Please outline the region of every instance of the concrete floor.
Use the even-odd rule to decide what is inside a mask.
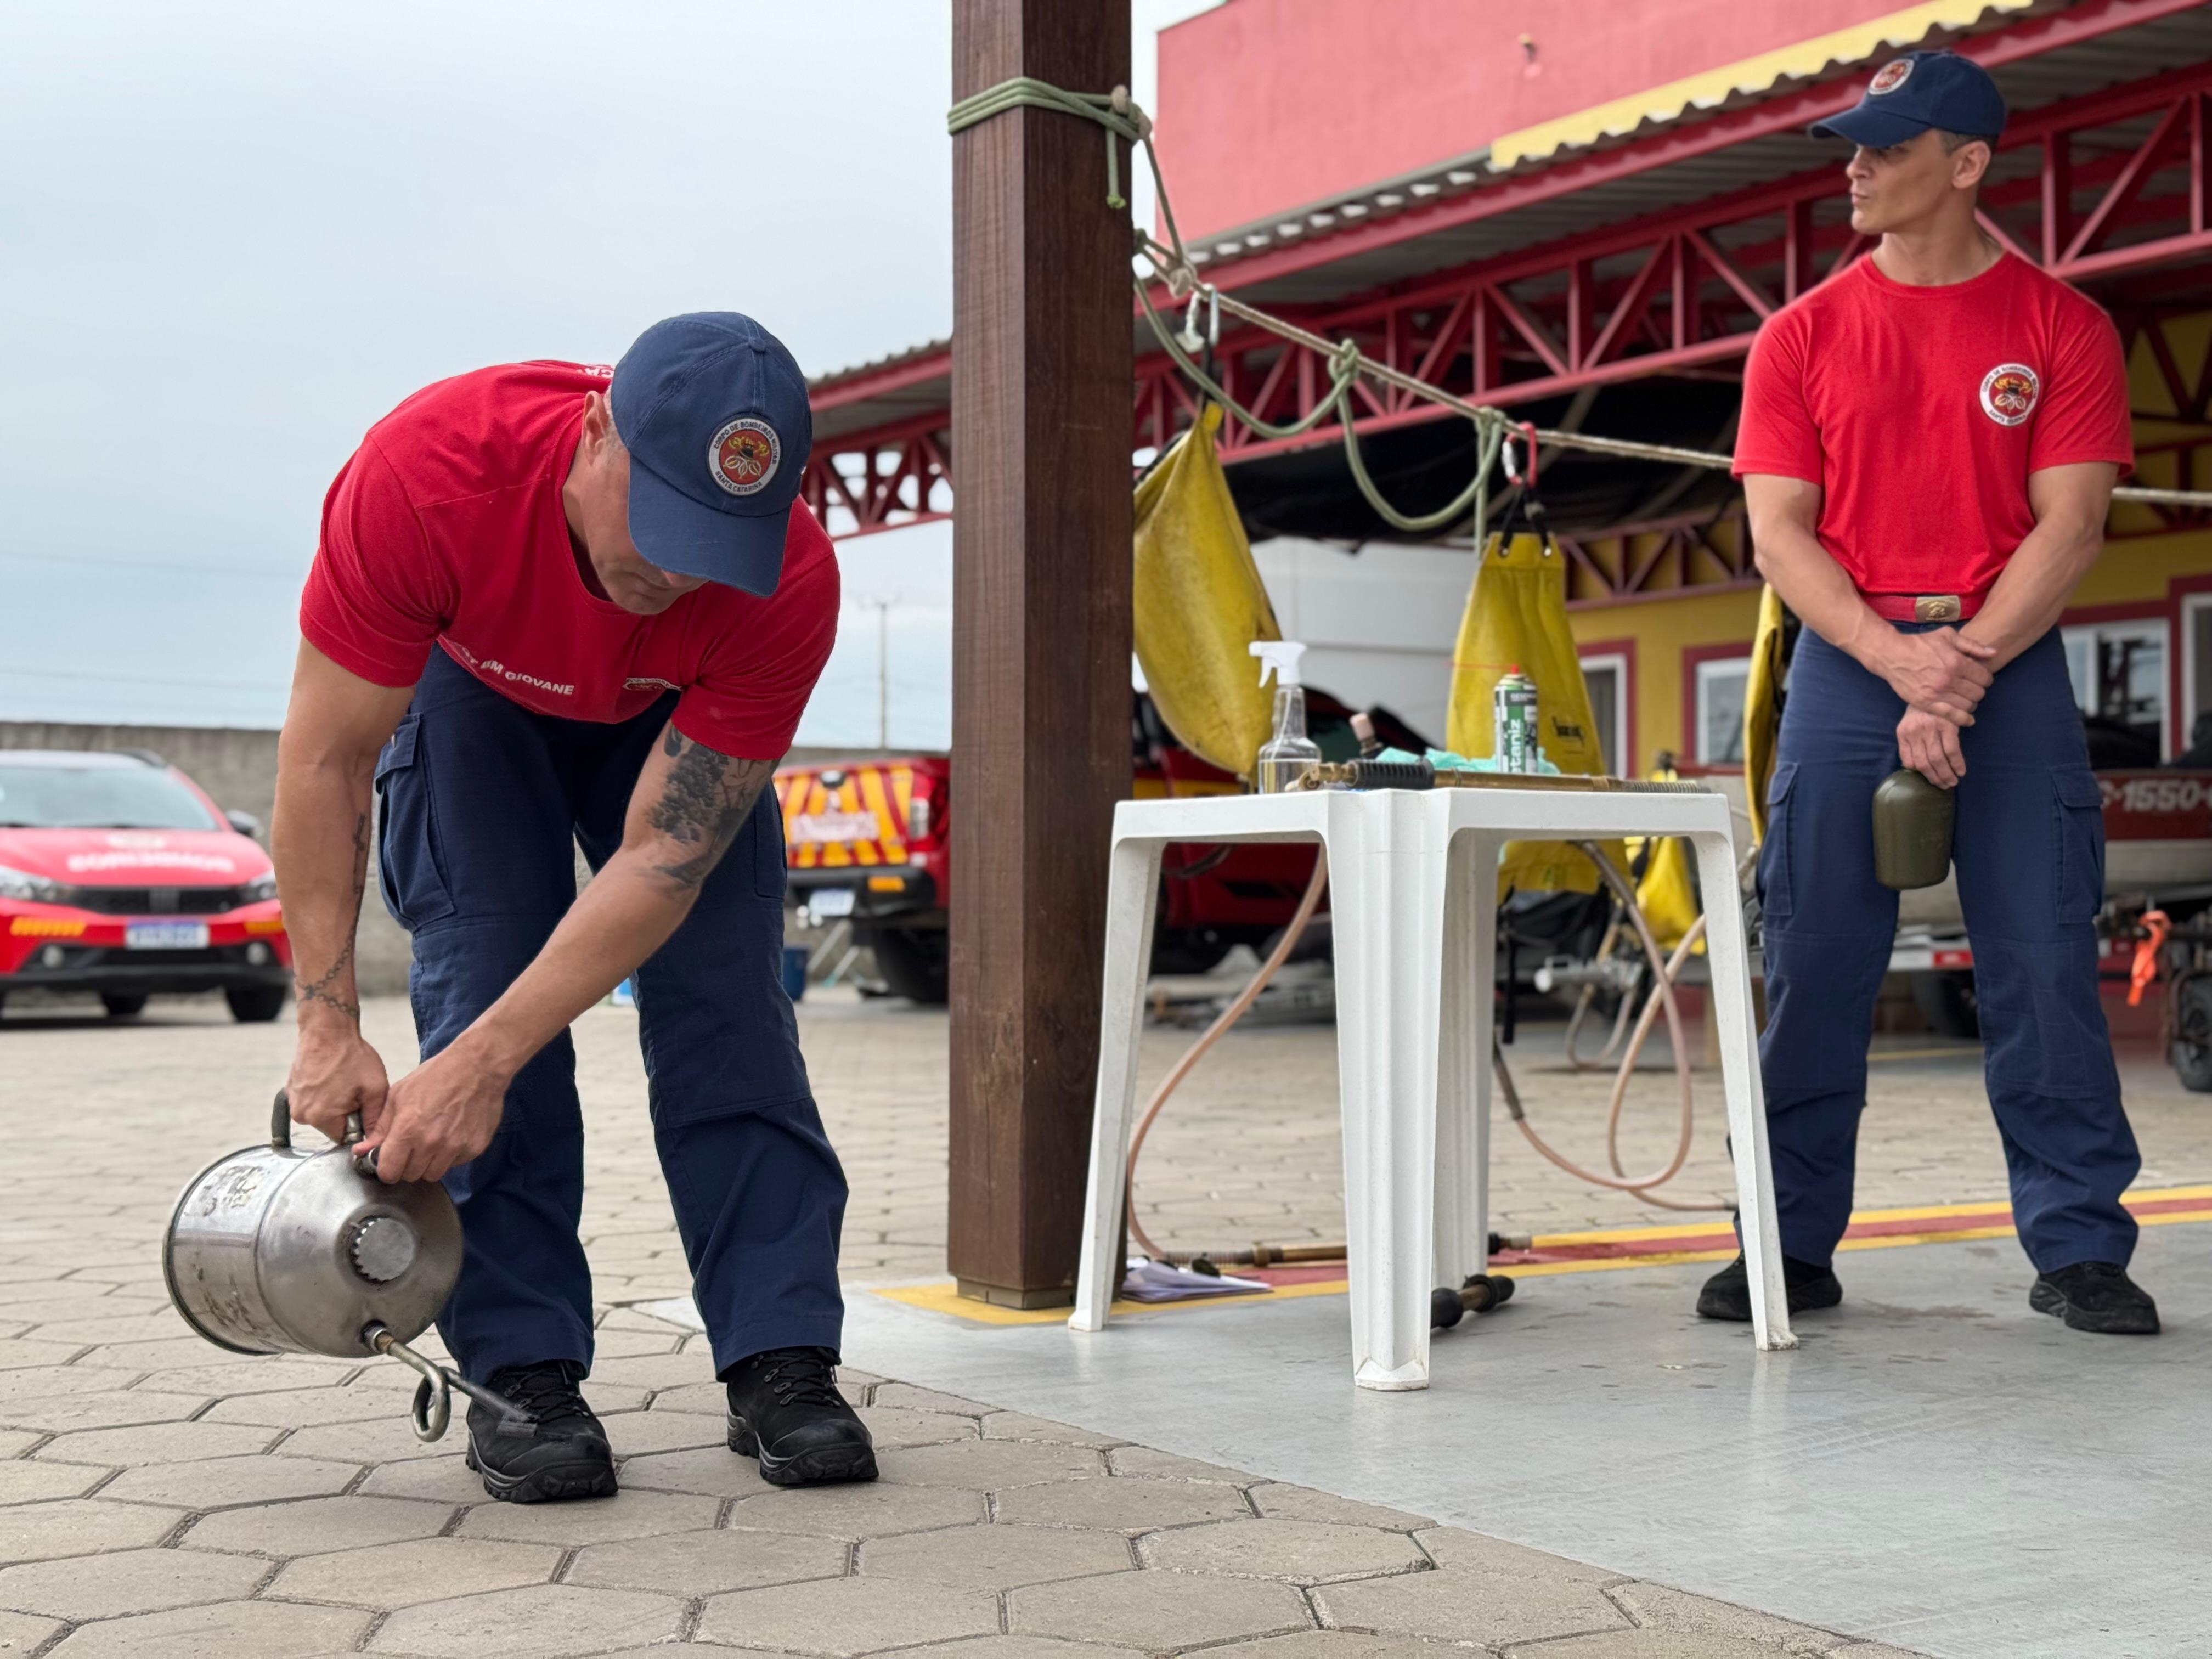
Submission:
[[[1952,1659],[2178,1656],[2212,1653],[2212,1565],[2202,1520],[2212,1456],[2203,1427],[2212,1340],[2212,1267],[2202,1224],[2147,1228],[2136,1264],[2161,1303],[2167,1329],[2158,1340],[2086,1338],[2025,1307],[2031,1273],[2011,1240],[1850,1252],[1839,1259],[1845,1307],[1801,1321],[1798,1352],[1759,1356],[1743,1328],[1697,1322],[1688,1310],[1706,1265],[1529,1279],[1510,1307],[1437,1339],[1428,1392],[1384,1396],[1350,1387],[1346,1304],[1338,1296],[1146,1312],[1088,1337],[1041,1326],[985,1330],[872,1296],[854,1297],[851,1343],[872,1367],[1190,1456],[1386,1505],[1814,1625]]]

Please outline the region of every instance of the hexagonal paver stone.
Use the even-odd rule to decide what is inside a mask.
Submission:
[[[660,1390],[654,1395],[649,1408],[655,1412],[683,1413],[722,1419],[728,1407],[726,1386],[719,1382],[691,1384]]]
[[[562,1551],[556,1547],[449,1538],[428,1539],[302,1557],[286,1565],[266,1593],[270,1596],[343,1603],[378,1609],[398,1607],[546,1583],[560,1562]]]
[[[927,1659],[1126,1659],[1126,1650],[1097,1644],[1034,1636],[998,1635],[969,1638],[937,1645],[928,1650]]]
[[[366,1496],[341,1496],[252,1506],[220,1512],[199,1521],[183,1538],[184,1547],[286,1557],[347,1549],[364,1549],[403,1540],[435,1537],[453,1512],[450,1505]]]
[[[897,1382],[887,1382],[878,1387],[871,1404],[917,1410],[941,1412],[980,1418],[989,1413],[995,1408],[965,1399]]]
[[[489,1496],[479,1474],[467,1468],[462,1456],[448,1451],[441,1456],[422,1457],[375,1468],[356,1490],[368,1495],[411,1498],[455,1504],[482,1504]]]
[[[1288,1520],[1233,1520],[1152,1534],[1141,1540],[1140,1550],[1148,1565],[1179,1571],[1284,1580],[1302,1584],[1431,1569],[1428,1559],[1406,1534],[1367,1528]]]
[[[339,1384],[361,1367],[357,1362],[300,1356],[281,1358],[272,1356],[164,1369],[145,1378],[139,1386],[163,1391],[228,1397],[256,1393],[294,1391],[303,1388]]]
[[[1107,1454],[1113,1474],[1124,1477],[1133,1476],[1204,1481],[1233,1485],[1249,1484],[1251,1479],[1233,1469],[1139,1446],[1124,1445]]]
[[[494,1652],[505,1659],[564,1659],[564,1656],[599,1654],[618,1645],[646,1646],[676,1638],[685,1610],[681,1601],[631,1591],[543,1585],[418,1605],[396,1612],[379,1631],[368,1650],[428,1656],[434,1659],[475,1659]]]
[[[1010,1627],[1018,1632],[1100,1641],[1155,1651],[1311,1628],[1312,1621],[1299,1591],[1284,1583],[1159,1572],[1139,1572],[1030,1586],[1009,1594]]]
[[[625,1492],[611,1498],[524,1505],[500,1503],[486,1504],[471,1511],[457,1531],[459,1536],[580,1546],[712,1528],[720,1508],[720,1500],[711,1496],[676,1495],[647,1492]]]
[[[1626,1584],[1631,1577],[1462,1528],[1439,1527],[1419,1530],[1413,1536],[1439,1566],[1519,1576],[1544,1577],[1601,1585]]]
[[[1300,1632],[1212,1650],[1208,1659],[1464,1659],[1468,1650],[1407,1637],[1325,1630]]]
[[[781,1534],[707,1529],[593,1546],[581,1551],[563,1577],[565,1583],[579,1585],[641,1589],[694,1596],[845,1575],[849,1548],[842,1540]]]
[[[162,1549],[143,1549],[106,1553],[93,1569],[76,1560],[50,1560],[0,1569],[0,1607],[76,1621],[157,1611],[198,1603],[231,1600],[249,1595],[268,1566],[259,1559]]]
[[[77,1464],[46,1463],[15,1459],[0,1462],[0,1506],[81,1497],[112,1472],[110,1468]]]
[[[950,1444],[919,1447],[890,1452],[878,1458],[883,1478],[900,1484],[955,1486],[985,1492],[1103,1476],[1100,1453],[1088,1448],[1041,1442],[984,1441],[979,1438]]]
[[[613,1451],[618,1459],[679,1450],[720,1449],[727,1458],[726,1428],[722,1418],[695,1413],[645,1410],[605,1414],[601,1417]]]
[[[80,1430],[182,1421],[208,1404],[208,1396],[165,1394],[136,1389],[61,1394],[13,1400],[0,1407],[0,1425],[60,1433]]]
[[[278,1437],[278,1431],[270,1427],[190,1421],[82,1431],[57,1436],[33,1455],[40,1461],[121,1467],[187,1462],[210,1458],[248,1455],[265,1450]]]
[[[0,1401],[11,1408],[15,1402],[53,1398],[88,1392],[118,1392],[126,1390],[140,1374],[137,1368],[104,1364],[94,1359],[74,1364],[53,1364],[10,1368],[0,1372]],[[205,1391],[183,1390],[184,1395],[204,1401],[210,1397]],[[204,1344],[194,1344],[196,1352],[204,1356],[208,1351]],[[9,1415],[7,1409],[0,1409],[0,1418]]]
[[[258,1455],[228,1457],[127,1469],[102,1492],[116,1498],[170,1504],[201,1510],[338,1493],[359,1472],[357,1465],[303,1458]]]
[[[1432,1520],[1392,1509],[1360,1503],[1322,1492],[1285,1484],[1269,1482],[1249,1487],[1249,1497],[1262,1517],[1301,1520],[1408,1530],[1433,1526]]]
[[[850,1577],[738,1592],[708,1600],[697,1632],[700,1639],[836,1656],[859,1655],[879,1650],[995,1633],[999,1624],[996,1596],[986,1592],[922,1585],[900,1580]]]
[[[0,1560],[19,1563],[148,1547],[167,1536],[184,1517],[183,1511],[92,1499],[58,1501],[0,1510]]]
[[[1780,1659],[1785,1649],[1741,1637],[1690,1636],[1677,1632],[1628,1629],[1587,1634],[1560,1640],[1511,1644],[1501,1650],[1510,1659]],[[1876,1655],[1875,1649],[1855,1647],[1844,1650],[1850,1655]]]
[[[167,1659],[270,1659],[346,1651],[356,1642],[373,1615],[345,1608],[281,1605],[258,1601],[238,1601],[99,1622],[82,1627],[52,1652],[73,1659],[139,1659],[155,1653]]]
[[[983,1495],[971,1491],[894,1485],[879,1481],[804,1490],[779,1490],[742,1500],[732,1507],[726,1526],[859,1540],[983,1521]]]
[[[61,1621],[21,1614],[0,1613],[0,1651],[18,1654],[29,1654],[65,1626]]]
[[[1124,1443],[1116,1437],[1097,1433],[1016,1412],[994,1412],[981,1420],[982,1437],[988,1439],[1037,1440],[1068,1443],[1103,1449]]]
[[[978,1438],[976,1419],[945,1413],[916,1411],[889,1407],[859,1407],[859,1414],[879,1449],[925,1446]]]
[[[744,1498],[776,1490],[760,1476],[756,1461],[733,1454],[726,1444],[633,1456],[623,1464],[620,1479],[623,1488],[708,1494],[729,1498]]]
[[[1789,1645],[1795,1650],[1839,1644],[1844,1638],[1751,1609],[1651,1583],[1637,1582],[1612,1587],[1608,1595],[1638,1626],[1648,1630],[1708,1641],[1717,1644],[1732,1641]]]
[[[595,1359],[591,1379],[596,1382],[656,1390],[714,1382],[715,1369],[709,1353],[669,1352]]]
[[[263,1425],[277,1428],[298,1428],[325,1424],[354,1423],[392,1411],[393,1403],[384,1391],[333,1386],[240,1395],[217,1401],[199,1421]]]
[[[1163,1527],[1248,1516],[1251,1513],[1236,1488],[1215,1485],[1108,1478],[1017,1488],[1006,1492],[997,1499],[997,1514],[1000,1521],[1045,1526],[1092,1528],[1135,1534]]]
[[[1130,1570],[1134,1566],[1126,1539],[1115,1534],[1000,1524],[956,1528],[872,1540],[860,1547],[858,1565],[863,1575],[907,1579],[962,1589],[996,1590],[1027,1584]]]
[[[1314,1592],[1326,1623],[1453,1642],[1498,1644],[1629,1626],[1630,1621],[1594,1583],[1560,1573],[1496,1573],[1449,1568],[1324,1587]]]
[[[325,1424],[301,1428],[287,1436],[272,1450],[280,1455],[318,1457],[356,1463],[373,1464],[444,1457],[459,1459],[452,1442],[424,1443],[414,1434],[403,1410],[377,1413],[360,1421]]]

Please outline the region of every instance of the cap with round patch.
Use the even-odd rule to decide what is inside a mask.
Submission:
[[[1987,71],[1973,61],[1948,51],[1913,52],[1887,61],[1871,76],[1863,96],[1855,107],[1813,125],[1808,130],[1813,137],[1840,137],[1864,148],[1880,149],[1905,143],[1930,128],[1994,141],[2003,131],[2007,117],[2005,101]]]
[[[630,453],[629,530],[640,553],[654,565],[763,594],[773,592],[780,578],[786,531],[811,445],[811,413],[805,380],[787,349],[757,321],[737,313],[696,313],[665,319],[644,332],[617,366],[608,395],[617,430]]]

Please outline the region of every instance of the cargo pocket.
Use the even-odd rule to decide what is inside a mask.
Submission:
[[[783,827],[779,802],[771,781],[752,815],[750,830],[755,838],[756,890],[759,896],[782,902],[787,885],[786,852]]]
[[[1795,809],[1792,799],[1799,769],[1797,762],[1778,765],[1768,788],[1766,835],[1759,851],[1757,880],[1762,917],[1767,922],[1785,922],[1794,915],[1792,854]]]
[[[2056,817],[2057,874],[2055,900],[2058,922],[2063,926],[2093,922],[2103,902],[2105,854],[2101,791],[2093,775],[2086,769],[2069,768],[2051,772]]]
[[[410,932],[452,915],[455,909],[439,848],[431,781],[419,743],[419,714],[404,718],[380,756],[374,782],[378,805],[378,878],[387,909],[399,924]]]

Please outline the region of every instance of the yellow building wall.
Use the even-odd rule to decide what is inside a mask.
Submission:
[[[1580,648],[1624,640],[1633,644],[1629,702],[1633,710],[1633,757],[1629,775],[1648,773],[1662,750],[1687,758],[1692,749],[1687,739],[1692,711],[1684,707],[1684,653],[1698,647],[1741,645],[1747,654],[1756,625],[1759,589],[1737,589],[1578,609],[1570,613],[1570,624]]]

